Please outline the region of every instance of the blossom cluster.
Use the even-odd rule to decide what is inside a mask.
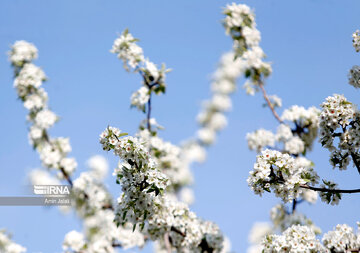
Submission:
[[[252,227],[250,232],[249,235],[248,240],[251,245],[250,246],[247,250],[247,253],[261,253],[263,248],[261,244],[265,236],[269,235],[273,233],[273,228],[270,223],[266,222],[256,222]]]
[[[25,63],[29,63],[30,62],[38,57],[38,51],[36,47],[33,44],[23,40],[19,40],[21,41],[17,41],[11,46],[11,50],[9,53],[9,59],[13,66],[20,67],[22,67]]]
[[[28,119],[31,124],[29,135],[30,142],[39,153],[42,162],[45,167],[51,169],[55,169],[59,172],[58,175],[59,178],[67,177],[73,173],[77,166],[75,159],[67,157],[68,153],[72,151],[68,138],[58,137],[60,138],[49,138],[48,130],[56,122],[58,118],[55,113],[50,110],[47,103],[48,96],[45,90],[41,87],[46,78],[46,76],[42,69],[30,62],[37,57],[37,49],[33,44],[23,41],[18,41],[14,43],[10,52],[10,59],[13,65],[18,67],[15,71],[14,87],[16,88],[19,98],[23,101],[25,108],[29,110]]]
[[[203,102],[202,109],[198,115],[197,120],[201,126],[197,133],[198,139],[202,145],[209,145],[213,144],[216,138],[216,133],[226,127],[227,123],[227,119],[224,113],[231,109],[232,103],[230,96],[236,89],[236,80],[241,75],[244,68],[244,62],[240,59],[234,60],[234,55],[231,53],[227,53],[222,56],[219,66],[213,76],[213,80],[211,85],[212,93],[212,98]]]
[[[322,240],[322,245],[318,239],[316,239],[315,234],[311,227],[299,225],[293,225],[287,229],[280,235],[266,235],[262,243],[264,253],[268,252],[271,253],[282,252],[287,253],[298,252],[321,253],[328,253],[332,252],[337,253],[343,253],[358,252],[360,249],[360,234],[355,234],[352,228],[346,224],[340,225],[339,223],[333,231],[330,231],[323,235]]]
[[[358,153],[360,145],[360,128],[359,124],[360,120],[360,115],[356,106],[350,102],[342,95],[335,94],[326,98],[326,101],[321,104],[322,109],[320,117],[320,143],[331,152],[330,157],[330,162],[334,167],[337,167],[341,170],[345,170],[352,159],[355,165],[358,161],[359,157]],[[336,136],[339,139],[337,146],[335,140]]]
[[[311,150],[314,140],[316,139],[319,125],[319,118],[320,110],[313,106],[307,109],[301,106],[294,105],[288,109],[284,110],[284,111],[281,117],[282,120],[292,122],[296,127],[291,131],[302,139],[307,150]]]
[[[78,251],[86,248],[86,252],[92,253],[115,252],[113,246],[114,242],[119,242],[124,247],[142,246],[144,242],[143,234],[129,233],[133,228],[117,228],[113,221],[115,216],[112,210],[112,198],[101,180],[105,178],[108,168],[107,160],[100,156],[95,156],[88,160],[88,165],[91,171],[81,173],[80,177],[72,182],[70,176],[74,171],[77,166],[75,159],[66,157],[71,150],[69,139],[61,137],[51,139],[47,131],[57,120],[57,116],[48,107],[47,103],[48,97],[46,91],[41,87],[46,78],[45,73],[38,67],[30,62],[37,57],[37,50],[34,45],[23,41],[14,44],[10,53],[10,59],[15,69],[15,76],[14,85],[17,90],[19,98],[24,102],[24,106],[29,110],[28,120],[32,123],[29,134],[30,142],[39,153],[44,167],[57,169],[58,173],[58,178],[53,177],[48,171],[34,170],[30,173],[29,178],[32,184],[43,185],[56,185],[61,183],[58,179],[67,179],[73,186],[71,197],[72,197],[72,205],[78,216],[84,220],[84,226],[85,236],[77,232],[71,232],[65,236],[63,247],[66,252],[71,251]],[[69,207],[59,207],[63,211],[69,211]]]
[[[104,207],[111,206],[112,198],[104,187],[101,181],[100,181],[90,172],[83,172],[73,183],[73,187],[72,191],[76,209],[77,213],[80,217],[85,217],[91,215],[100,210]]]
[[[360,31],[358,30],[357,30],[352,34],[353,42],[353,47],[355,48],[356,52],[359,52],[360,50]]]
[[[282,204],[278,204],[272,208],[270,212],[270,216],[273,226],[273,231],[278,231],[282,232],[293,225],[298,225],[307,226],[312,229],[316,235],[322,234],[321,233],[321,229],[314,224],[313,221],[304,215],[296,211],[292,211],[286,210],[286,207]]]
[[[325,247],[331,251],[329,252],[334,252],[338,253],[343,252],[347,253],[350,252],[359,252],[360,250],[360,233],[356,235],[351,227],[345,224],[339,225],[341,224],[337,225],[334,231],[330,231],[323,236],[322,241]],[[359,228],[360,227],[360,223],[358,223]]]
[[[356,88],[359,88],[360,86],[360,67],[356,65],[354,65],[350,70],[348,76],[348,78],[349,84]]]
[[[121,137],[124,136],[119,129],[112,127],[108,127],[100,136],[100,142],[104,150],[113,150],[115,155],[120,157],[121,161],[115,172],[118,181],[122,187],[123,193],[119,201],[118,220],[119,224],[129,222],[135,225],[140,224],[143,228],[147,217],[151,217],[155,211],[156,207],[155,203],[160,201],[159,194],[164,191],[168,184],[168,180],[166,176],[157,169],[155,162],[150,156],[138,138],[130,137]]]
[[[3,230],[0,230],[0,252],[9,253],[22,253],[26,252],[26,248],[12,241],[10,236]]]
[[[186,204],[179,202],[174,195],[165,191],[170,183],[168,177],[158,169],[156,162],[146,148],[147,144],[142,142],[141,139],[129,136],[124,138],[125,134],[118,129],[113,127],[108,127],[100,136],[100,142],[104,150],[113,150],[115,155],[119,156],[120,160],[118,168],[114,172],[117,178],[117,182],[121,185],[123,193],[118,200],[115,222],[119,225],[123,225],[127,222],[133,224],[134,229],[138,228],[153,240],[162,240],[167,235],[171,240],[171,246],[179,252],[203,252],[204,247],[213,251],[211,252],[221,252],[223,241],[223,236],[219,229],[215,224],[203,221],[196,217],[195,213],[191,212]]]
[[[250,187],[251,187],[255,194],[261,195],[265,191],[271,192],[272,189],[276,195],[281,198],[285,203],[293,200],[300,196],[301,192],[300,185],[311,184],[315,184],[319,178],[316,173],[312,168],[302,167],[297,163],[294,158],[287,154],[284,154],[278,151],[266,149],[267,150],[262,151],[261,155],[258,155],[253,171],[250,171],[247,181]]]
[[[128,224],[123,227],[117,227],[113,221],[115,217],[114,212],[108,209],[106,210],[101,210],[94,215],[84,218],[84,234],[77,231],[71,231],[65,235],[63,243],[63,248],[65,252],[72,252],[103,253],[101,252],[113,253],[117,252],[115,247],[122,247],[124,250],[135,247],[141,247],[144,245],[145,241],[143,234],[138,230],[133,231],[132,225]]]
[[[176,252],[205,252],[205,249],[210,250],[213,252],[222,252],[223,244],[223,236],[217,225],[211,222],[202,220],[197,217],[195,213],[190,211],[186,204],[177,201],[169,195],[165,195],[162,199],[162,205],[153,217],[149,218],[148,232],[152,240],[161,239],[165,233],[168,233],[172,243],[171,244],[173,249],[176,249]]]
[[[281,233],[293,225],[297,225],[306,226],[310,228],[317,235],[321,234],[321,229],[314,225],[312,221],[304,215],[295,211],[291,211],[287,210],[285,205],[281,204],[278,204],[271,209],[270,213],[271,223],[267,222],[256,222],[251,229],[249,236],[250,247],[248,248],[247,253],[262,253],[263,247],[262,243],[265,237],[272,234],[280,232]]]
[[[291,154],[296,155],[303,153],[305,149],[305,144],[301,138],[295,133],[293,131],[287,124],[282,124],[278,127],[276,135],[270,131],[263,129],[256,130],[255,132],[249,133],[247,134],[246,138],[248,142],[248,146],[250,150],[256,150],[258,153],[265,148],[275,148],[277,141],[279,146],[282,142],[283,148],[283,152]]]
[[[260,152],[266,147],[274,147],[275,145],[275,140],[276,142],[275,136],[272,132],[264,129],[259,129],[254,132],[250,133],[247,133],[246,137],[248,144],[249,149],[251,150],[255,150],[259,153]]]
[[[153,135],[148,129],[142,129],[137,135],[141,142],[144,143],[144,147],[148,150],[155,163],[156,163],[159,170],[166,175],[169,180],[169,185],[172,189],[167,189],[168,191],[172,190],[176,193],[181,187],[186,186],[192,183],[193,179],[189,166],[187,162],[182,160],[181,152],[181,148],[169,142],[165,141],[157,135]]]
[[[143,50],[140,46],[135,43],[139,40],[134,38],[132,34],[126,29],[114,42],[112,47],[111,52],[118,55],[117,56],[123,61],[125,70],[132,70],[140,73],[143,78],[143,86],[138,90],[133,93],[131,97],[131,106],[138,108],[140,110],[145,112],[145,104],[149,101],[151,92],[153,91],[158,94],[161,93],[165,93],[166,87],[165,81],[166,75],[170,70],[165,68],[164,63],[160,69],[155,64],[144,57]]]
[[[250,78],[245,85],[248,93],[253,94],[257,88],[257,85],[262,84],[261,78],[269,76],[272,70],[270,64],[263,61],[265,55],[259,44],[261,37],[260,33],[256,27],[255,16],[248,6],[241,4],[232,3],[231,5],[227,5],[224,10],[225,18],[223,22],[227,34],[229,34],[232,38],[234,43],[233,45],[235,57],[241,57],[246,64],[246,67],[244,73],[246,78]]]
[[[301,252],[318,253],[327,252],[324,247],[316,237],[315,233],[307,226],[293,225],[287,229],[280,235],[267,235],[263,241],[263,253],[290,253]]]
[[[125,249],[135,247],[142,247],[145,242],[143,234],[138,230],[133,231],[133,225],[128,223],[121,227],[117,227],[114,222],[115,216],[113,209],[112,197],[104,185],[102,181],[105,177],[108,169],[108,163],[104,157],[97,155],[90,158],[86,163],[91,170],[81,173],[79,177],[73,183],[72,198],[72,204],[77,214],[83,221],[83,233],[75,232],[70,232],[64,237],[63,248],[67,253],[69,250],[92,253],[98,253],[107,252],[111,253],[116,252],[116,245],[120,246]]]

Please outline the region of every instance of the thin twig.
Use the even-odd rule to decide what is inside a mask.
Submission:
[[[295,199],[294,198],[292,205],[292,214],[294,214],[296,209],[297,204],[297,200]]]
[[[265,89],[262,81],[259,81],[259,86],[263,94],[263,96],[267,103],[274,116],[279,122],[279,123],[283,123],[283,122],[275,110],[274,107],[271,102]]]
[[[71,187],[73,187],[73,183],[71,178],[64,169],[65,168],[61,167],[60,170],[62,173],[64,177]]]
[[[150,90],[149,98],[147,106],[147,128],[150,133],[151,133],[151,126],[150,122],[151,114],[151,92]]]

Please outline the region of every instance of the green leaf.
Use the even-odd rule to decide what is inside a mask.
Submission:
[[[125,220],[127,212],[128,211],[124,211],[122,216],[122,220]]]
[[[128,133],[120,133],[118,137],[120,137],[128,135]]]

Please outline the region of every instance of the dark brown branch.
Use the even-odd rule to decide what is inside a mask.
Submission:
[[[113,242],[112,245],[112,247],[116,248],[117,247],[121,247],[123,246],[119,243]]]
[[[170,230],[179,234],[184,237],[186,236],[186,233],[184,233],[176,228],[177,227],[172,226]]]
[[[171,253],[172,251],[171,246],[169,233],[168,232],[164,234],[164,241],[165,247],[168,253]]]
[[[355,165],[360,175],[360,164],[356,156],[352,151],[351,154],[350,152],[353,162]]]
[[[73,183],[71,178],[64,169],[63,167],[60,167],[60,171],[61,171],[64,177],[71,187],[73,186]]]
[[[297,204],[297,200],[295,199],[294,198],[292,205],[292,213],[295,213],[296,208]]]
[[[321,192],[338,193],[350,193],[348,194],[355,193],[360,193],[360,189],[353,189],[349,190],[339,189],[332,189],[322,188],[314,187],[307,185],[300,185],[300,188],[309,189],[315,191]]]

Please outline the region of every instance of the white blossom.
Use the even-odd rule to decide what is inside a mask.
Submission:
[[[263,148],[270,147],[274,147],[275,145],[275,138],[274,134],[270,131],[263,129],[259,129],[254,132],[250,133],[247,133],[246,137],[248,144],[249,149],[251,150],[255,150],[259,153]]]
[[[109,168],[109,166],[108,162],[104,156],[100,155],[95,155],[86,161],[87,165],[96,176],[96,177],[100,179],[104,179],[108,172]]]
[[[280,197],[285,202],[289,202],[298,197],[301,192],[298,186],[308,183],[316,183],[318,178],[317,174],[311,169],[298,167],[294,159],[289,155],[276,151],[267,149],[257,156],[257,160],[252,171],[250,171],[247,181],[249,185],[255,193],[261,195],[265,191],[269,192],[273,190],[276,196]]]
[[[213,129],[209,128],[203,128],[198,130],[197,134],[200,141],[205,144],[208,145],[212,144],[215,140],[216,137],[215,132]]]
[[[358,30],[357,30],[352,34],[353,42],[353,47],[355,48],[356,52],[359,52],[360,50],[360,31]]]
[[[25,62],[29,62],[37,58],[38,56],[38,51],[36,47],[33,44],[23,40],[19,40],[21,41],[17,41],[11,46],[11,50],[9,53],[9,59],[13,65],[18,66],[22,66]]]
[[[358,236],[353,232],[353,228],[345,224],[339,225],[341,224],[337,225],[334,231],[330,231],[323,236],[322,241],[325,247],[331,251],[332,252],[340,253],[341,252],[349,253],[354,251],[358,251],[360,248],[360,243],[359,236]]]
[[[78,251],[82,250],[85,244],[84,235],[81,233],[74,230],[69,232],[65,235],[65,236],[63,244],[63,249],[66,250],[70,250]]]
[[[131,105],[138,108],[140,110],[144,111],[145,109],[145,105],[148,101],[150,97],[149,93],[149,89],[145,86],[142,86],[141,88],[132,94],[131,99]]]
[[[321,105],[322,109],[320,117],[320,143],[331,152],[330,157],[330,161],[333,166],[337,167],[341,170],[346,170],[352,156],[358,159],[357,153],[360,146],[360,128],[359,121],[360,115],[358,110],[355,105],[350,102],[342,95],[334,94],[334,96],[326,98],[326,101]],[[335,146],[335,138],[338,136],[339,140]]]
[[[23,253],[27,251],[26,248],[12,241],[10,236],[3,230],[0,230],[0,252],[9,253]]]
[[[193,204],[195,197],[194,198],[194,193],[192,189],[188,187],[184,188],[182,188],[179,193],[180,197],[180,200],[185,203],[189,205]]]
[[[355,88],[359,88],[360,86],[360,67],[356,65],[354,65],[350,70],[348,76],[349,84],[355,87]]]
[[[120,36],[120,37],[115,40],[113,45],[112,48],[111,52],[117,54],[119,59],[123,60],[125,69],[129,70],[128,69],[128,65],[129,66],[134,69],[139,65],[139,63],[144,61],[143,51],[141,47],[139,47],[136,43],[137,39],[135,39],[126,29]]]
[[[38,113],[37,114],[35,118],[35,124],[41,128],[45,129],[49,128],[56,122],[57,118],[56,114],[49,110],[43,110]]]
[[[297,252],[320,253],[326,253],[326,250],[316,238],[315,234],[309,227],[305,226],[298,225],[294,225],[282,232],[282,235],[270,235],[265,238],[263,242],[263,253],[293,253]]]

